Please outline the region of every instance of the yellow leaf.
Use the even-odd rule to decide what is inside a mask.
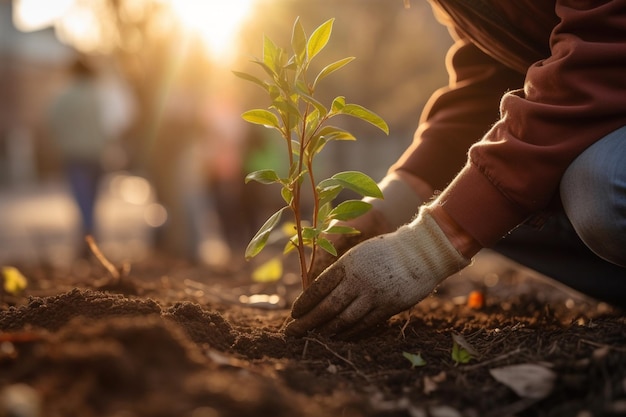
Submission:
[[[282,276],[283,272],[282,261],[278,258],[273,258],[261,265],[253,271],[252,275],[252,279],[256,282],[271,282],[279,280]]]
[[[17,268],[10,266],[2,267],[2,272],[4,279],[4,290],[8,293],[13,295],[17,295],[27,287],[27,280]]]
[[[294,235],[296,231],[296,224],[293,222],[286,222],[281,226],[281,230],[284,235],[289,237]]]

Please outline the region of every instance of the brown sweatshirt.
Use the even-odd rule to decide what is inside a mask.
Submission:
[[[590,145],[626,124],[626,1],[574,0],[431,0],[436,9],[441,11],[457,41],[448,54],[449,85],[435,93],[425,109],[413,144],[391,169],[411,172],[442,192],[439,199],[445,211],[464,229],[485,247],[492,245],[522,222],[546,209],[558,196],[560,179],[571,162]]]

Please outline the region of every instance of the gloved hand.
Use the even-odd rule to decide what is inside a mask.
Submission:
[[[347,221],[337,221],[334,225],[352,227],[360,232],[357,234],[329,234],[324,236],[331,241],[337,252],[337,256],[333,255],[317,246],[315,253],[315,260],[309,272],[311,279],[315,278],[347,251],[358,244],[373,237],[388,233],[394,230],[392,228],[379,210],[372,208],[371,210],[355,219]]]
[[[353,227],[361,233],[352,235],[342,234],[332,234],[324,236],[333,243],[337,253],[337,257],[320,248],[316,248],[315,260],[309,273],[312,279],[316,277],[348,250],[360,243],[373,237],[388,233],[409,222],[415,215],[419,206],[426,200],[416,194],[409,184],[395,173],[389,173],[378,185],[385,199],[364,198],[363,200],[373,205],[372,209],[363,215],[353,220],[337,222],[336,225]]]
[[[298,298],[293,305],[292,314],[293,319],[285,329],[286,335],[301,336],[314,329],[320,333],[350,338],[411,307],[431,293],[440,282],[468,265],[469,261],[456,250],[430,214],[430,208],[425,206],[411,223],[401,227],[397,231],[370,239],[356,246],[344,254],[338,261],[323,272]]]

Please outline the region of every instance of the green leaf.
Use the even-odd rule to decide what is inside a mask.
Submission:
[[[286,255],[291,252],[297,249],[297,240],[298,242],[297,236],[293,236],[290,240],[288,240],[283,249],[283,255]]]
[[[298,108],[293,105],[290,101],[281,96],[274,98],[272,105],[278,112],[281,116],[283,120],[284,124],[288,125],[288,131],[294,127],[298,124],[302,117]]]
[[[334,180],[327,179],[320,182],[317,187],[319,203],[320,207],[332,202],[343,189],[343,187]]]
[[[328,65],[324,68],[322,70],[317,76],[313,84],[313,88],[317,87],[318,82],[332,73],[338,70],[349,63],[355,59],[355,57],[348,57],[335,62]]]
[[[307,102],[315,107],[319,113],[321,117],[325,117],[328,113],[328,109],[320,102],[312,96],[302,91],[300,91],[300,95],[303,101]]]
[[[334,19],[329,19],[317,28],[312,34],[308,41],[307,46],[308,60],[311,61],[326,45],[330,37],[332,30]]]
[[[327,239],[323,237],[319,237],[317,241],[318,246],[322,249],[334,256],[338,255],[336,250],[333,244]]]
[[[281,92],[279,88],[274,84],[269,84],[268,87],[268,93],[270,97],[271,100],[273,101],[281,97]]]
[[[461,346],[455,341],[453,341],[453,345],[452,349],[451,356],[455,363],[455,365],[468,363],[472,359],[472,355],[466,349]]]
[[[303,227],[302,230],[302,235],[303,239],[316,239],[319,234],[319,230],[316,229],[312,227]]]
[[[332,103],[331,108],[332,113],[341,113],[346,104],[345,101],[345,97],[341,96],[339,96],[334,99]]]
[[[278,119],[275,114],[267,110],[261,109],[256,109],[247,111],[242,114],[242,118],[247,121],[251,123],[275,128],[281,131],[280,125]]]
[[[290,131],[294,129],[299,123],[301,119],[301,115],[298,113],[297,113],[291,113],[287,114],[287,120],[286,122],[288,126],[287,130]],[[297,108],[296,111],[297,112]]]
[[[383,197],[382,192],[375,181],[365,174],[357,171],[346,171],[335,174],[330,178],[336,181],[342,186],[355,192],[362,196],[364,196],[382,199]]]
[[[348,220],[356,218],[370,210],[372,206],[368,203],[360,200],[348,200],[341,203],[330,212],[328,217],[332,219],[343,220]]]
[[[287,62],[283,67],[285,70],[289,70],[294,71],[298,70],[298,65],[296,61],[296,57],[295,56],[291,56]]]
[[[323,230],[323,233],[330,234],[338,234],[353,235],[360,234],[361,232],[353,227],[332,225],[332,226],[327,227],[329,228]]]
[[[328,142],[335,140],[357,140],[353,135],[346,131],[332,126],[324,126],[312,139],[309,145],[307,150],[311,155],[315,155],[321,152]]]
[[[262,283],[273,282],[277,281],[282,277],[283,271],[283,265],[281,259],[276,256],[253,270],[252,275],[253,281]]]
[[[324,137],[327,141],[336,140],[342,140],[355,141],[356,139],[350,132],[334,126],[326,126],[321,129],[319,134]]]
[[[262,67],[262,68],[268,75],[272,77],[272,78],[276,76],[275,72],[267,65],[262,61],[258,59],[255,59],[250,62],[252,62]]]
[[[260,170],[247,174],[245,178],[245,182],[246,184],[251,181],[255,181],[264,184],[270,184],[280,182],[280,179],[275,171],[271,169],[266,169]]]
[[[264,35],[263,52],[263,62],[271,71],[271,75],[277,75],[278,73],[281,51],[281,49],[268,37]]]
[[[341,114],[349,115],[358,118],[371,124],[377,127],[381,130],[387,134],[389,134],[389,128],[386,122],[378,115],[362,106],[355,104],[346,104],[340,111]]]
[[[330,221],[331,220],[327,218],[329,214],[333,208],[331,203],[330,202],[326,202],[324,203],[320,202],[319,205],[318,213],[317,218],[318,226],[321,222],[322,225],[327,225]]]
[[[292,203],[293,198],[293,194],[289,188],[285,187],[284,186],[281,190],[281,196],[285,202],[289,205],[293,204]]]
[[[408,352],[404,352],[402,353],[405,358],[411,362],[411,368],[419,367],[424,366],[426,365],[426,361],[422,358],[421,353],[413,354]]]
[[[307,41],[306,34],[298,16],[294,24],[292,34],[291,44],[295,55],[297,65],[300,66],[302,65],[306,57],[307,49]]]
[[[306,121],[306,128],[304,138],[310,138],[314,136],[315,131],[319,128],[320,124],[320,115],[316,108],[307,116]],[[308,145],[305,149],[305,151],[309,151],[311,142],[309,140]],[[316,138],[312,138],[313,141]]]
[[[278,224],[282,215],[283,211],[289,207],[283,207],[272,215],[263,225],[255,235],[250,242],[247,247],[245,253],[245,257],[247,261],[257,255],[264,247],[268,240],[269,236],[272,231]]]
[[[250,74],[242,72],[234,71],[232,71],[234,75],[240,78],[254,83],[258,85],[265,90],[269,92],[269,88],[267,83],[256,77]]]

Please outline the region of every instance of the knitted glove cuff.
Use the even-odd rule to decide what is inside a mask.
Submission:
[[[401,262],[414,272],[414,277],[434,285],[438,284],[446,278],[469,265],[471,261],[465,258],[450,242],[448,238],[431,215],[431,209],[427,206],[422,206],[417,217],[410,223],[400,228],[394,233],[398,236],[394,240],[397,246],[396,250],[404,258]]]

